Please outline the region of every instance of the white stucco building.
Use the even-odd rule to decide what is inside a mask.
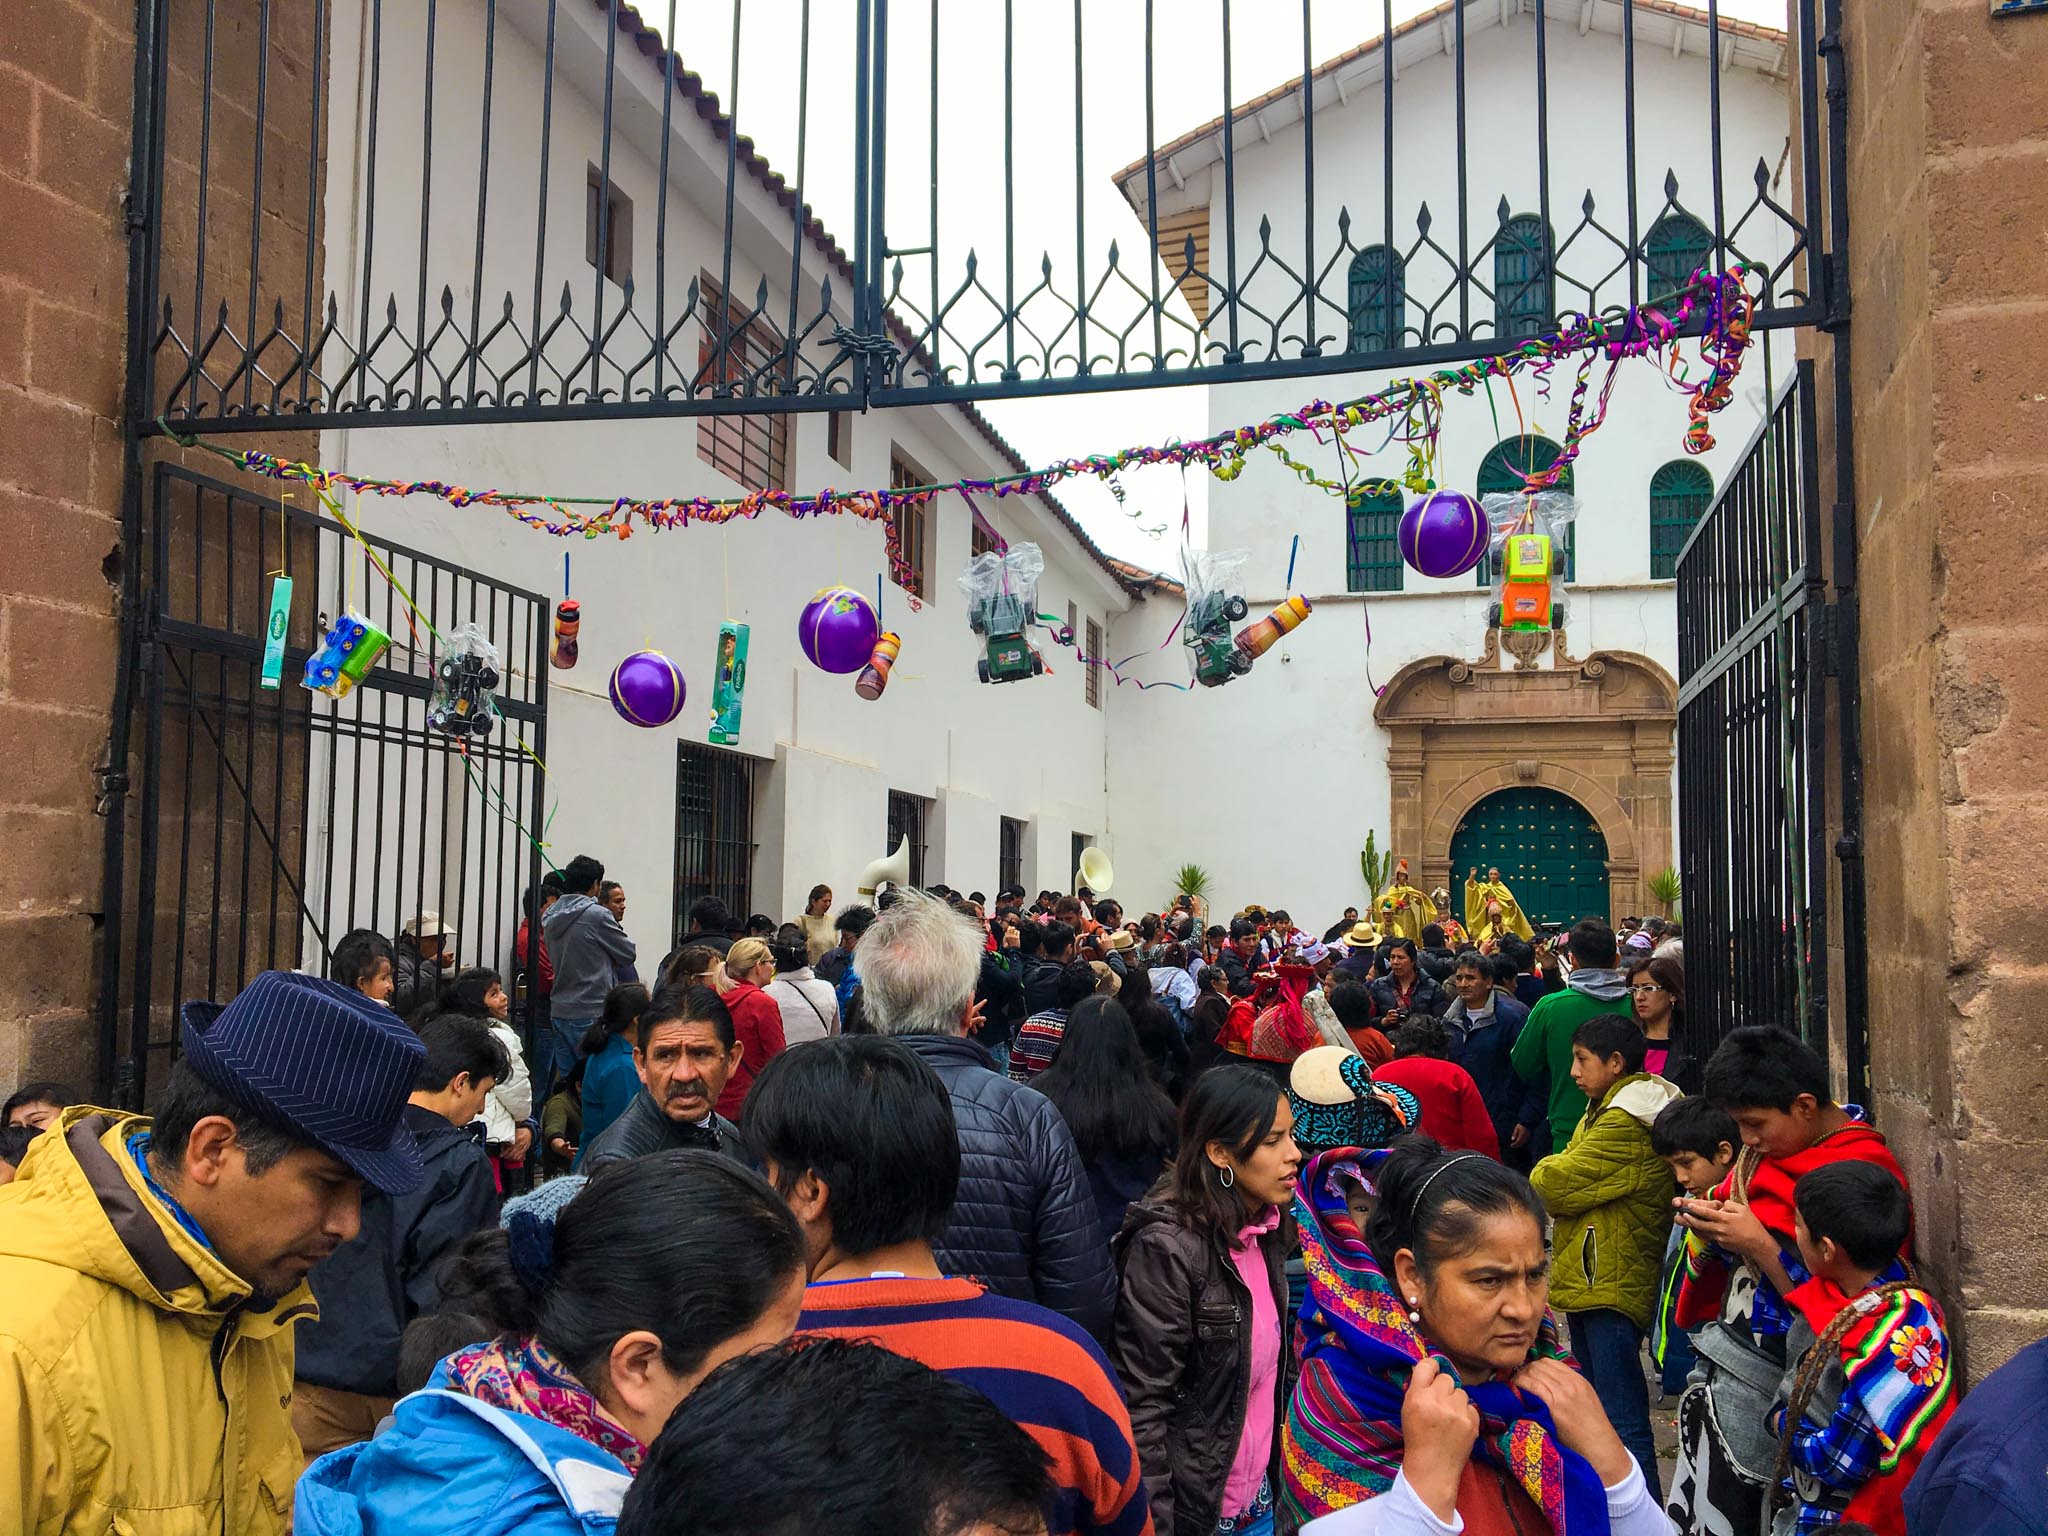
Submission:
[[[629,541],[548,538],[495,511],[416,498],[362,502],[365,527],[549,596],[561,595],[565,548],[582,614],[579,666],[550,674],[547,747],[552,858],[592,851],[629,890],[628,928],[657,956],[666,943],[672,888],[713,886],[743,909],[792,916],[818,881],[851,901],[859,874],[909,824],[922,877],[993,892],[1002,877],[1065,888],[1079,843],[1100,840],[1108,824],[1105,699],[1098,680],[1055,653],[1052,674],[1008,686],[979,685],[958,574],[970,558],[973,516],[958,496],[932,504],[922,526],[923,611],[889,583],[883,617],[903,643],[887,693],[872,704],[801,655],[797,615],[815,590],[842,582],[872,596],[887,565],[880,526],[846,517],[640,532]],[[982,415],[963,405],[928,405],[883,412],[326,432],[321,462],[353,473],[649,496],[736,496],[764,482],[795,490],[939,482],[1025,467]],[[431,306],[445,277],[464,316],[478,287],[489,309],[532,282],[537,208],[543,217],[550,257],[544,321],[553,321],[566,270],[569,313],[591,328],[607,18],[601,3],[561,0],[556,15],[549,191],[541,200],[539,114],[517,106],[543,99],[546,4],[503,0],[495,8],[493,137],[481,283],[474,283],[484,0],[443,0],[438,10],[430,206],[457,212],[426,221]],[[684,313],[686,285],[721,278],[727,124],[697,80],[677,63],[667,188],[659,186],[665,54],[636,21],[622,29],[613,82],[604,321],[655,326],[657,210],[666,197],[667,323]],[[337,293],[358,295],[370,261],[373,328],[390,292],[406,314],[416,302],[422,221],[392,212],[421,204],[422,131],[418,111],[426,53],[382,40],[373,234],[362,217],[369,200],[365,7],[340,5],[333,14],[333,136],[325,186],[329,277]],[[1094,635],[1137,602],[1136,589],[1050,497],[981,498],[980,513],[1005,541],[1037,541],[1047,560],[1038,606]],[[771,317],[788,305],[794,196],[746,145],[738,156],[730,293],[747,306],[765,278]],[[691,698],[672,727],[638,730],[613,713],[605,684],[620,657],[653,646],[682,663]],[[725,618],[750,625],[749,674],[738,746],[706,746],[714,646]],[[838,311],[852,287],[850,263],[813,219],[797,252],[806,296],[830,279]],[[703,328],[691,319],[672,351],[695,367]],[[771,353],[780,341],[764,323],[748,339]]]
[[[982,534],[1043,547],[1040,610],[1071,619],[1089,648],[1124,657],[1157,645],[1182,612],[1177,594],[1108,559],[1053,498],[941,499],[905,535],[922,573],[923,611],[889,584],[886,618],[904,644],[889,691],[874,704],[802,659],[795,619],[812,591],[840,582],[870,593],[886,565],[879,528],[847,518],[641,533],[631,540],[550,540],[493,511],[420,499],[364,501],[365,526],[523,587],[559,596],[565,547],[583,614],[580,666],[551,676],[547,749],[553,856],[594,851],[629,889],[629,925],[650,949],[668,934],[672,893],[712,887],[751,910],[791,916],[819,880],[845,900],[900,827],[916,827],[921,877],[969,888],[1068,886],[1080,844],[1107,845],[1133,908],[1162,904],[1183,861],[1210,869],[1215,909],[1281,900],[1317,928],[1363,896],[1357,857],[1370,831],[1434,883],[1462,851],[1514,868],[1504,837],[1530,837],[1527,904],[1632,909],[1644,879],[1671,863],[1672,555],[1761,416],[1763,366],[1754,354],[1705,457],[1683,455],[1684,403],[1647,363],[1629,367],[1573,475],[1579,506],[1562,639],[1529,672],[1448,668],[1487,650],[1485,589],[1404,572],[1392,547],[1394,504],[1350,510],[1256,451],[1241,478],[1209,488],[1209,547],[1246,549],[1253,617],[1283,597],[1291,539],[1301,538],[1294,588],[1316,604],[1308,623],[1226,690],[1119,690],[1054,649],[1052,675],[1001,687],[979,685],[958,575]],[[373,332],[386,306],[438,305],[495,307],[533,283],[537,223],[544,227],[547,283],[519,328],[674,325],[691,283],[764,311],[747,344],[773,357],[794,261],[804,295],[830,280],[838,319],[851,291],[851,263],[746,142],[732,177],[732,269],[723,271],[728,123],[701,84],[636,21],[621,24],[603,160],[607,32],[602,0],[500,0],[495,7],[488,196],[477,228],[483,125],[483,0],[440,0],[436,51],[369,45],[367,6],[334,8],[324,218],[328,280]],[[321,462],[354,473],[659,497],[925,483],[1024,467],[972,407],[938,403],[877,412],[327,431]],[[1452,13],[1448,3],[1393,32],[1391,225],[1380,39],[1313,71],[1315,256],[1372,301],[1318,317],[1326,351],[1385,347],[1387,246],[1401,257],[1395,323],[1407,344],[1436,337],[1459,254]],[[1716,202],[1706,122],[1718,77],[1724,217],[1752,262],[1782,263],[1793,233],[1757,199],[1788,203],[1783,35],[1732,21],[1710,59],[1705,13],[1672,0],[1636,0],[1635,228],[1640,282],[1691,269]],[[1548,7],[1549,204],[1557,306],[1592,311],[1629,300],[1619,0]],[[1468,304],[1513,291],[1545,316],[1531,5],[1465,4]],[[1232,115],[1238,269],[1250,273],[1236,319],[1297,299],[1280,267],[1307,266],[1300,80],[1243,103]],[[1222,274],[1229,247],[1219,119],[1173,138],[1153,158],[1160,207],[1150,209],[1143,161],[1116,179],[1175,274],[1191,238],[1200,270]],[[1499,457],[1563,435],[1569,374],[1447,404],[1437,480],[1467,490],[1499,489]],[[682,663],[692,698],[673,727],[637,730],[613,714],[604,683],[621,656],[649,646]],[[1212,430],[1374,387],[1359,373],[1210,389]],[[744,726],[737,747],[705,745],[713,646],[726,618],[751,626]],[[1180,289],[1214,341],[1231,327],[1198,275]],[[689,319],[673,353],[695,364],[704,330]],[[1185,676],[1178,646],[1134,670]],[[532,103],[553,91],[546,156]],[[526,344],[515,330],[488,354],[501,367]],[[432,136],[414,111],[433,68]],[[1334,452],[1298,438],[1293,451],[1333,467]],[[591,377],[614,392],[628,383],[604,360]],[[384,111],[369,133],[370,57]],[[666,292],[652,291],[660,240]]]
[[[1352,511],[1256,450],[1239,478],[1209,487],[1209,548],[1249,550],[1246,591],[1255,618],[1283,596],[1292,538],[1300,538],[1293,588],[1315,604],[1312,616],[1248,675],[1215,692],[1121,691],[1111,733],[1110,800],[1115,862],[1135,901],[1151,902],[1180,862],[1199,862],[1216,878],[1215,907],[1281,901],[1322,923],[1363,897],[1358,856],[1370,831],[1430,883],[1462,884],[1468,857],[1522,869],[1529,909],[1644,911],[1641,882],[1673,863],[1670,714],[1677,652],[1671,558],[1762,417],[1762,347],[1752,350],[1731,406],[1714,420],[1715,448],[1694,460],[1682,451],[1686,404],[1649,363],[1626,364],[1606,419],[1572,470],[1579,509],[1563,639],[1571,658],[1604,657],[1591,675],[1546,653],[1533,674],[1480,668],[1446,682],[1444,662],[1483,656],[1489,595],[1471,576],[1433,581],[1401,566],[1393,538],[1400,502]],[[1367,297],[1352,316],[1322,312],[1326,351],[1347,347],[1347,322],[1384,347],[1386,245],[1406,259],[1395,324],[1416,345],[1457,314],[1458,192],[1453,8],[1445,4],[1394,31],[1392,226],[1387,227],[1385,54],[1379,38],[1313,71],[1315,267],[1337,260]],[[1690,274],[1703,232],[1682,218],[1714,218],[1710,83],[1718,71],[1726,219],[1730,230],[1757,198],[1760,163],[1770,197],[1789,203],[1784,35],[1725,20],[1719,59],[1710,57],[1705,9],[1639,0],[1635,10],[1637,240],[1655,273]],[[1549,205],[1559,308],[1590,312],[1629,302],[1621,5],[1592,0],[1548,6]],[[1476,283],[1509,297],[1527,290],[1542,312],[1534,7],[1466,5],[1467,237]],[[1301,79],[1239,106],[1232,121],[1238,272],[1251,272],[1269,219],[1271,257],[1244,288],[1241,337],[1298,298],[1305,251]],[[1177,275],[1192,239],[1195,271],[1180,287],[1215,339],[1231,324],[1199,273],[1225,274],[1227,237],[1220,118],[1163,143],[1153,160],[1160,252]],[[1504,489],[1498,458],[1534,438],[1533,467],[1547,466],[1564,431],[1572,373],[1561,366],[1545,391],[1530,381],[1447,402],[1436,481],[1469,493]],[[1211,431],[1252,423],[1317,398],[1343,402],[1383,386],[1388,375],[1341,375],[1210,389]],[[1792,246],[1789,226],[1763,209],[1738,227],[1737,242],[1752,262],[1776,266]],[[1176,614],[1156,601],[1118,618],[1112,648],[1129,654],[1157,641]],[[1116,178],[1142,222],[1151,219],[1143,160]],[[1292,451],[1335,478],[1337,451],[1297,436]],[[1157,791],[1172,777],[1210,786],[1198,805]],[[1485,290],[1466,290],[1479,333],[1493,317]],[[1406,463],[1396,444],[1372,471],[1398,477]],[[1355,435],[1376,448],[1385,430]]]

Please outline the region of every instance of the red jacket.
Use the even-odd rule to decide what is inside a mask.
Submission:
[[[762,989],[749,982],[739,982],[722,996],[732,1018],[736,1039],[742,1050],[742,1059],[727,1082],[716,1105],[718,1113],[737,1125],[750,1085],[764,1066],[787,1047],[780,1005]]]
[[[534,977],[533,991],[538,998],[551,996],[554,978],[554,969],[543,937],[538,946],[537,970],[529,970],[528,974]],[[528,968],[529,920],[522,919],[515,938],[515,957],[521,968]]]
[[[1422,1131],[1448,1150],[1475,1151],[1498,1159],[1500,1152],[1498,1137],[1477,1084],[1464,1068],[1445,1060],[1412,1055],[1372,1067],[1373,1078],[1405,1087],[1416,1096],[1422,1108]]]

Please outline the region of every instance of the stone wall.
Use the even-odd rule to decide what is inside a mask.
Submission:
[[[100,790],[115,686],[121,582],[138,555],[122,543],[128,276],[127,201],[132,126],[135,6],[128,0],[8,0],[0,44],[0,334],[0,654],[0,734],[10,758],[0,781],[0,833],[10,854],[0,865],[0,1085],[50,1075],[86,1087],[111,1064],[97,1062],[94,1022],[108,894],[102,888],[107,826]],[[257,0],[222,0],[214,13],[211,165],[207,216],[209,308],[225,298],[241,317],[247,304],[256,92],[265,88],[265,201],[257,229],[264,260],[263,303],[297,305],[304,283],[311,130],[320,103],[312,76],[312,7],[271,5],[266,55]],[[169,6],[166,180],[162,211],[165,282],[190,285],[198,234],[198,149],[207,5]],[[273,434],[264,444],[304,458],[317,446],[307,434]]]
[[[1859,572],[1873,1108],[1914,1184],[1923,1266],[1948,1301],[1973,1380],[2048,1329],[2048,1212],[2034,1196],[2048,1170],[2048,942],[2027,900],[2047,838],[2048,624],[2038,584],[2048,567],[2031,525],[2048,513],[2048,381],[2036,340],[2048,313],[2048,17],[1990,20],[1982,0],[1891,0],[1845,6],[1855,466]],[[1823,410],[1823,501],[1837,501],[1831,426]],[[1835,350],[1820,338],[1824,399]]]

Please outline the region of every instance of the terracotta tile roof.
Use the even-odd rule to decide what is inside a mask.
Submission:
[[[667,51],[659,34],[629,3],[617,6],[619,38],[652,64],[658,74],[672,70],[675,90],[722,144],[732,135],[732,120],[722,112],[717,96],[706,87],[700,77]],[[786,212],[797,213],[799,193],[765,159],[746,135],[738,136],[736,161]],[[1125,569],[1098,546],[1056,496],[1041,492],[1039,497],[1087,554],[1128,592],[1138,595]],[[802,208],[801,225],[810,243],[851,290],[855,267],[845,251],[807,205]],[[951,402],[1010,470],[1023,471],[1032,468],[984,415],[970,402]],[[892,312],[885,315],[890,333],[913,360],[933,364],[903,321]],[[596,10],[608,10],[607,0],[590,0]]]
[[[1142,174],[1149,160],[1161,162],[1222,130],[1222,115],[1182,134],[1113,174],[1113,180],[1134,202],[1139,195],[1125,185],[1132,177]],[[1677,0],[1634,0],[1634,10],[1706,27],[1710,18],[1706,9]],[[1233,124],[1247,120],[1274,103],[1299,94],[1304,77],[1297,76],[1235,107],[1230,114]],[[1389,38],[1376,36],[1314,67],[1309,78],[1318,83],[1357,61],[1375,54]],[[1718,28],[1723,36],[1783,46],[1788,40],[1783,30],[1721,17]],[[1459,0],[1446,0],[1393,28],[1390,39],[1397,40],[1451,17]],[[1474,0],[1463,0],[1469,8]]]

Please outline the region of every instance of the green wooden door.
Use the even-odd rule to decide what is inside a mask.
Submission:
[[[1476,803],[1460,823],[1451,842],[1451,885],[1458,905],[1468,869],[1496,867],[1533,923],[1570,923],[1587,916],[1610,920],[1606,840],[1586,809],[1570,797],[1546,788],[1500,790]]]

